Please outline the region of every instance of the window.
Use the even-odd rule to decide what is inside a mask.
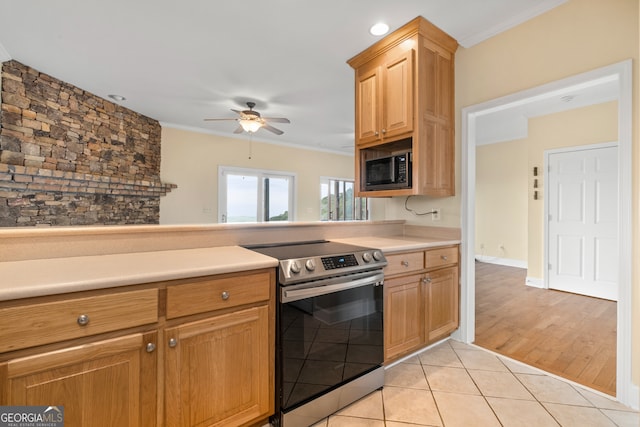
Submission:
[[[295,174],[287,172],[277,172],[252,169],[235,168],[222,166],[219,170],[219,206],[218,221],[224,223],[287,221],[293,220],[294,192],[294,184]]]
[[[355,197],[355,186],[353,180],[322,177],[321,180],[321,220],[330,221],[365,220],[369,219],[368,202],[368,198]]]

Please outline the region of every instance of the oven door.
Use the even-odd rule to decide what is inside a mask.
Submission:
[[[381,269],[374,272],[360,273],[280,288],[279,321],[279,354],[280,410],[286,412],[302,405],[324,394],[381,366],[383,362],[383,276]]]

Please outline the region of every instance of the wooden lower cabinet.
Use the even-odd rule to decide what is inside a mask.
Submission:
[[[248,271],[145,284],[138,286],[0,302],[0,405],[43,406],[64,406],[65,427],[243,426],[263,423],[275,410],[275,268]]]
[[[389,263],[385,270],[384,308],[385,336],[385,362],[391,362],[416,351],[429,344],[446,337],[459,327],[459,286],[458,245],[448,247],[394,254],[387,256]]]
[[[270,356],[269,333],[269,308],[265,305],[180,325],[166,330],[165,337],[167,348],[165,358],[165,414],[167,426],[239,426],[273,414],[272,383],[270,379],[274,359]]]
[[[430,343],[447,336],[458,328],[459,324],[459,292],[458,267],[450,267],[427,273],[425,278],[426,284],[425,288],[427,294],[424,300],[426,302],[425,317],[425,323],[427,326],[427,342]]]
[[[421,275],[413,275],[392,279],[385,280],[384,307],[384,344],[385,360],[391,360],[420,346],[424,340],[423,303]]]
[[[64,425],[68,427],[103,426],[135,427],[140,426],[156,426],[156,410],[157,354],[155,347],[157,340],[157,332],[133,334],[52,351],[9,360],[0,365],[1,388],[0,393],[0,405],[64,406]]]

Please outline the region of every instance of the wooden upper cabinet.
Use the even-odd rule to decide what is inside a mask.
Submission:
[[[404,51],[400,49],[396,49],[374,60],[357,70],[356,79],[356,144],[361,145],[381,141],[410,133],[413,128],[413,93],[411,89],[413,78],[413,50]]]
[[[413,86],[413,48],[402,53],[396,54],[395,50],[386,55],[387,59],[383,67],[382,130],[381,128],[382,137],[386,139],[398,137],[412,132],[413,128],[413,92],[411,89]]]
[[[359,196],[382,197],[412,195],[448,196],[455,195],[454,88],[454,58],[458,44],[455,40],[422,17],[418,17],[392,33],[348,61],[355,70],[356,79],[355,88],[355,131],[356,146],[355,151],[356,189]],[[412,187],[407,189],[363,191],[364,161],[407,151],[412,151]]]
[[[356,88],[356,144],[362,144],[379,140],[380,118],[380,83],[381,77],[380,68],[377,63],[370,67],[364,67],[360,70],[358,70]]]
[[[454,90],[454,54],[447,50],[428,40],[423,40],[423,45],[421,49],[424,73],[423,83],[420,88],[421,92],[420,99],[424,101],[424,105],[421,124],[425,149],[420,160],[426,167],[421,177],[420,187],[428,190],[428,194],[434,196],[450,196],[455,194],[455,181],[454,102],[453,98]]]

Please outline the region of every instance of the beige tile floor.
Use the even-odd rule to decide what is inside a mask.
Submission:
[[[640,414],[600,394],[548,375],[543,372],[479,348],[450,340],[425,351],[386,370],[385,386],[313,426],[318,427],[393,427],[440,426],[449,427],[512,426],[535,427],[558,426],[570,427],[605,426],[640,427]]]

